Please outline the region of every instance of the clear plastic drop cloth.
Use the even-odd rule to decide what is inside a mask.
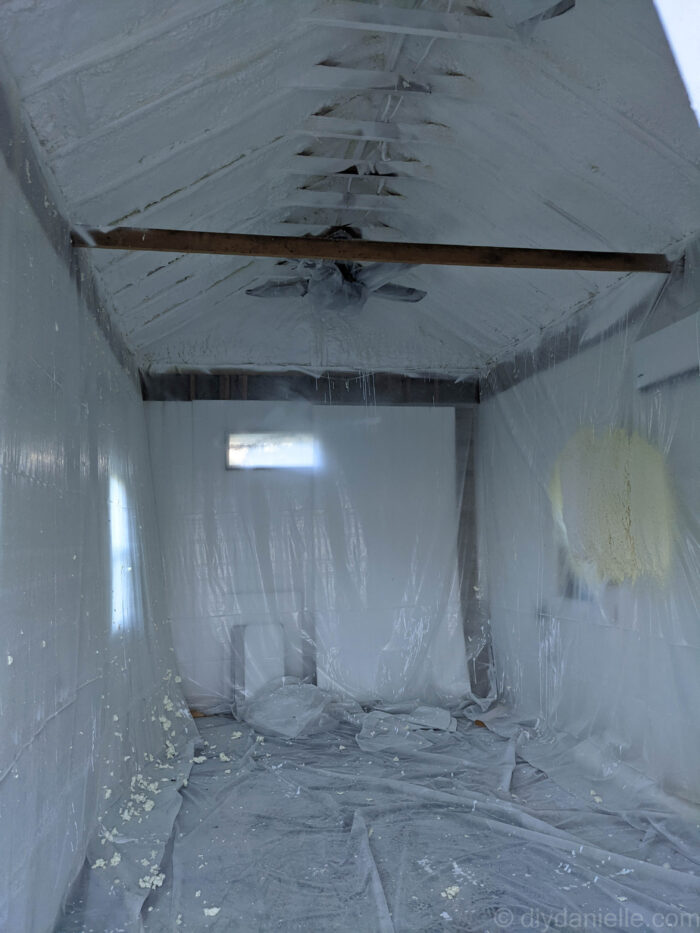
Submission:
[[[223,715],[197,720],[202,736],[163,869],[164,879],[145,904],[142,915],[144,933],[184,930],[241,931],[412,933],[459,931],[615,929],[696,929],[700,923],[699,850],[686,851],[684,838],[672,835],[684,817],[668,803],[647,811],[616,812],[598,797],[573,795],[520,756],[515,742],[446,709],[405,709],[401,712],[347,710],[349,716],[292,738],[279,717],[263,731]],[[337,703],[337,697],[310,685],[306,706]],[[86,923],[85,933],[116,929]],[[281,693],[280,710],[290,695]]]

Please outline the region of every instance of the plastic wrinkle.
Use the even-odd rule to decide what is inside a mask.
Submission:
[[[313,930],[320,921],[328,932],[354,929],[417,932],[435,928],[447,908],[455,929],[490,930],[497,910],[507,907],[512,916],[511,930],[530,930],[539,910],[541,927],[556,914],[613,913],[624,930],[626,917],[639,916],[644,928],[653,929],[654,915],[700,911],[700,881],[694,873],[698,861],[684,853],[688,824],[675,810],[672,798],[658,798],[653,810],[615,813],[602,789],[603,803],[569,793],[517,754],[515,741],[460,719],[454,731],[424,730],[434,739],[428,748],[364,749],[356,743],[358,725],[340,721],[326,731],[295,738],[266,735],[263,743],[249,725],[240,725],[243,737],[233,741],[231,717],[219,716],[198,720],[205,746],[232,759],[229,764],[213,757],[193,769],[176,823],[171,859],[164,865],[165,881],[151,896],[143,920],[145,933],[170,933],[171,918],[179,914],[184,929],[196,928],[203,907],[220,906],[219,921],[242,930],[284,928]],[[500,726],[517,736],[523,725],[501,713]],[[296,715],[281,694],[278,726],[287,710],[293,725]],[[412,715],[406,708],[400,715],[377,711],[399,725]],[[665,820],[666,835],[655,830]],[[697,854],[698,827],[693,828]]]

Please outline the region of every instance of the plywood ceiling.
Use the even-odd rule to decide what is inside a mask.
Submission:
[[[368,238],[582,249],[672,251],[700,228],[700,135],[651,0],[580,0],[565,14],[524,28],[514,28],[553,5],[545,0],[478,0],[396,0],[381,2],[312,0],[6,0],[0,6],[0,46],[74,222],[263,233],[316,234],[331,224],[352,223]],[[369,369],[471,375],[535,340],[543,328],[563,321],[619,282],[619,274],[420,267],[405,273],[399,281],[428,291],[420,304],[397,304],[373,296],[361,311],[315,311],[304,299],[264,300],[246,296],[245,289],[276,273],[273,259],[94,252],[90,255],[112,305],[115,322],[142,368]]]

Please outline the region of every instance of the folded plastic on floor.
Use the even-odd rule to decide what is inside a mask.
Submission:
[[[247,711],[257,727],[221,715],[199,720],[201,741],[158,879],[140,911],[130,917],[106,880],[121,875],[121,867],[99,872],[102,900],[73,904],[60,933],[167,932],[179,930],[294,931],[460,931],[608,929],[655,929],[700,923],[700,810],[657,792],[635,788],[627,805],[614,786],[559,760],[554,781],[528,759],[556,764],[557,752],[498,708],[486,714],[473,705],[453,716],[448,710],[418,706],[364,711],[312,686],[290,684],[274,690]],[[134,843],[119,840],[123,853]]]

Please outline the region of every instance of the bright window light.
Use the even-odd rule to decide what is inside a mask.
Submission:
[[[246,434],[230,434],[228,440],[226,465],[228,469],[314,469],[320,465],[320,457],[317,443],[313,435],[300,433],[248,433]]]
[[[111,477],[109,491],[109,508],[112,598],[112,631],[117,632],[129,627],[132,623],[134,598],[133,589],[133,569],[131,564],[132,550],[130,523],[126,493],[123,483],[115,477]]]
[[[700,2],[696,0],[654,0],[657,11],[676,61],[677,66],[685,85],[692,107],[700,123]]]

